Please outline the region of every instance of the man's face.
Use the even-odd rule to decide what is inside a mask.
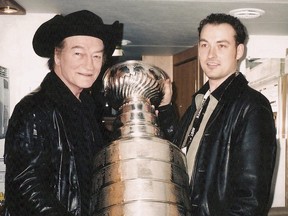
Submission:
[[[209,79],[218,83],[217,85],[219,85],[229,76],[236,71],[237,67],[237,61],[242,57],[244,50],[244,44],[236,45],[235,36],[235,31],[231,25],[227,24],[220,24],[216,25],[208,24],[204,26],[200,35],[199,46],[199,57],[201,66],[206,75]]]
[[[84,88],[88,88],[92,86],[99,74],[101,70],[103,59],[104,45],[102,40],[94,37],[88,36],[72,36],[64,39],[64,44],[63,49],[55,49],[55,72],[78,99],[79,95]]]

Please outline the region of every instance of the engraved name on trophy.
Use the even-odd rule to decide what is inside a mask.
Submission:
[[[186,158],[182,151],[175,145],[161,137],[159,127],[157,126],[154,107],[159,105],[163,95],[162,89],[164,80],[168,78],[164,71],[157,67],[145,63],[141,61],[127,61],[113,66],[106,71],[103,78],[105,95],[108,99],[110,105],[118,111],[118,115],[117,119],[119,127],[115,129],[119,137],[106,147],[96,156],[94,164],[92,209],[94,216],[190,216],[190,205],[188,193],[188,177],[186,169]]]

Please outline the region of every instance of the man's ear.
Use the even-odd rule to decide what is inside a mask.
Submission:
[[[61,50],[59,48],[55,48],[54,51],[54,60],[56,65],[59,65],[60,63],[60,56]]]
[[[244,44],[239,44],[237,47],[236,59],[239,60],[241,57],[242,59],[242,57],[244,54],[245,47]]]

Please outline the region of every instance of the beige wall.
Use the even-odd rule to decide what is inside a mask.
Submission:
[[[160,68],[165,71],[171,80],[172,82],[173,80],[173,56],[142,56],[142,59],[143,61],[156,66]]]

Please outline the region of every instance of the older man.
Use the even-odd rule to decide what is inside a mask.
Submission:
[[[39,56],[49,58],[48,64],[50,71],[44,79],[38,89],[25,97],[17,104],[10,119],[6,137],[5,148],[6,177],[5,188],[6,196],[5,209],[5,215],[38,216],[42,215],[57,216],[85,216],[89,214],[92,178],[92,165],[93,157],[103,145],[103,139],[94,115],[95,105],[91,97],[84,89],[91,87],[100,73],[105,57],[111,56],[121,31],[121,24],[117,21],[110,25],[106,25],[98,15],[86,10],[71,13],[65,16],[57,15],[40,26],[33,37],[33,49]]]

